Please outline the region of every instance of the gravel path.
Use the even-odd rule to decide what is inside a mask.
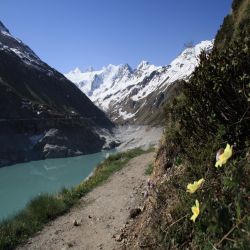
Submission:
[[[93,250],[97,249],[110,250],[120,248],[121,233],[120,229],[124,227],[126,223],[130,223],[128,218],[130,209],[138,207],[142,202],[142,195],[147,177],[144,172],[150,162],[152,162],[154,153],[147,153],[130,160],[128,164],[123,169],[111,176],[107,182],[101,186],[95,189],[81,199],[80,204],[72,209],[69,213],[60,217],[48,225],[25,245],[17,249],[28,250],[34,250],[38,249],[45,250],[49,249],[54,250],[61,249],[65,249]],[[77,227],[72,224],[75,219],[79,224]]]

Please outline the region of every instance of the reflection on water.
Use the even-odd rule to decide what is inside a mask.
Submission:
[[[84,179],[89,176],[96,165],[106,157],[107,152],[102,152],[94,154],[86,155],[77,157],[54,159],[50,159],[18,164],[0,169],[0,220],[8,216],[12,215],[25,206],[30,199],[42,193],[51,193],[59,191],[63,187],[71,187],[80,183]]]

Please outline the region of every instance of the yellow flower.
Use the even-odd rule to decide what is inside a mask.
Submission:
[[[195,207],[194,205],[191,209],[193,214],[191,218],[190,218],[194,223],[195,221],[198,216],[200,212],[199,206],[199,202],[197,199],[195,202]]]
[[[230,146],[228,143],[226,147],[227,148],[225,148],[223,153],[219,155],[218,156],[218,160],[216,162],[215,167],[218,167],[216,168],[220,167],[226,163],[228,159],[232,156],[232,150],[233,146]]]
[[[198,180],[199,181],[194,181],[194,182],[193,184],[189,183],[187,186],[187,192],[188,192],[192,194],[192,193],[196,192],[196,191],[201,185],[204,181],[203,177],[202,179]]]

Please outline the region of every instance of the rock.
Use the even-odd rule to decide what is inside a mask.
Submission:
[[[80,224],[80,223],[76,221],[78,220],[74,220],[73,223],[74,226],[79,226]]]
[[[114,149],[114,148],[119,146],[121,143],[121,142],[117,140],[118,141],[113,141],[109,143],[109,147],[110,149]]]
[[[140,208],[134,208],[136,209],[131,209],[129,213],[129,218],[133,219],[134,218],[138,216],[142,211]]]
[[[145,203],[144,205],[139,207],[143,213],[144,209],[145,211],[146,206]]]
[[[42,140],[45,141],[47,142],[45,143],[54,143],[56,136],[57,138],[60,134],[59,130],[54,128],[50,129],[45,133],[45,134]]]
[[[101,149],[104,142],[100,140],[98,134],[91,135],[89,130],[89,134],[80,127],[78,129],[77,127],[73,129],[63,128],[58,129],[54,128],[49,129],[44,135],[34,146],[35,151],[40,154],[42,158],[57,158],[77,156],[88,153],[92,152],[96,152]],[[97,139],[99,143],[95,144],[95,139]]]
[[[44,147],[43,152],[45,158],[55,158],[66,157],[68,152],[68,149],[64,146],[60,146],[48,144],[47,143]]]
[[[67,246],[70,248],[74,246],[74,243],[70,242],[69,243],[68,241]]]
[[[144,198],[147,198],[148,196],[148,191],[146,190],[143,194]]]
[[[103,147],[104,150],[110,150],[115,148],[119,146],[119,145],[122,143],[118,140],[115,141],[107,142]]]
[[[169,160],[171,159],[167,159],[166,163],[164,165],[164,169],[166,170],[172,167],[173,165],[172,161]]]
[[[116,236],[115,239],[116,241],[120,242],[124,239],[124,235],[122,232],[121,234]]]
[[[97,247],[101,250],[102,248],[103,250],[103,244],[99,244]]]

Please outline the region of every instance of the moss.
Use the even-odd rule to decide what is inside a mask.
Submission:
[[[147,169],[146,167],[145,174],[147,175],[151,175],[153,173],[153,169],[154,167],[153,163],[149,163]]]

